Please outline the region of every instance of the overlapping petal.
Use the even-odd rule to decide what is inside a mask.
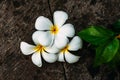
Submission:
[[[21,42],[20,44],[20,48],[23,54],[25,55],[29,55],[33,53],[34,52],[36,51],[33,50],[35,46],[29,44],[25,42]]]
[[[49,31],[47,32],[39,31],[37,31],[33,33],[32,38],[35,43],[36,44],[40,44],[44,46],[49,46],[51,43],[52,39],[52,35],[50,35]]]
[[[65,53],[62,52],[58,53],[58,61],[63,62],[65,62],[64,58],[64,54]]]
[[[69,44],[69,50],[73,51],[77,51],[78,49],[82,48],[82,41],[80,37],[76,36],[71,40],[71,42]]]
[[[68,16],[66,12],[62,11],[55,11],[53,16],[54,22],[54,24],[58,26],[59,28],[62,27],[63,23],[64,24],[68,18]]]
[[[58,34],[55,38],[55,46],[60,49],[64,48],[67,44],[69,40],[68,39],[67,37],[61,34]]]
[[[46,62],[51,63],[55,62],[57,59],[57,55],[56,54],[52,54],[45,52],[43,52],[42,55],[43,58]]]
[[[54,54],[59,52],[60,50],[57,48],[53,46],[52,47],[50,46],[51,47],[47,47],[46,46],[45,51],[52,54],[53,53]]]
[[[32,61],[36,66],[41,67],[42,66],[42,62],[40,53],[39,52],[35,52],[32,56]]]
[[[35,24],[35,28],[38,30],[49,30],[51,28],[49,27],[53,25],[51,21],[47,18],[43,16],[41,16],[37,18]]]
[[[65,54],[65,58],[68,63],[74,63],[78,61],[80,57],[78,56],[76,56],[70,53],[71,52],[66,52]]]
[[[60,28],[59,34],[65,35],[65,36],[69,37],[73,37],[75,33],[75,32],[74,28],[72,24],[64,24],[66,25],[62,25],[64,26]]]

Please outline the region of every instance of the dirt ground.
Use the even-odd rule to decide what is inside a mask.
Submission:
[[[40,69],[32,63],[31,59],[31,55],[29,56],[24,56],[20,50],[20,42],[23,41],[33,44],[31,37],[32,34],[35,30],[34,25],[37,17],[42,15],[52,19],[53,12],[57,10],[61,10],[65,11],[69,14],[69,18],[68,23],[72,23],[75,27],[76,31],[76,33],[83,29],[84,29],[90,25],[100,25],[105,26],[111,29],[110,25],[117,20],[120,19],[120,0],[0,0],[0,80],[120,80],[120,69],[112,70],[108,67],[105,65],[101,66],[97,68],[93,68],[92,66],[94,59],[95,52],[90,46],[89,48],[89,44],[85,43],[83,49],[77,52],[76,53],[76,54],[81,55],[80,61],[74,64],[62,63],[58,62],[51,64],[45,62],[44,60],[43,65]]]

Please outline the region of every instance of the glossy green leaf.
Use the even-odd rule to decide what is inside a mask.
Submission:
[[[115,68],[120,65],[120,53],[116,53],[115,57],[112,59],[113,60],[109,62],[108,65],[113,68]]]
[[[90,26],[90,27],[84,30],[83,30],[77,34],[81,37],[81,38],[90,43],[96,45],[103,43],[114,35],[114,33],[113,32],[102,27],[92,26]]]
[[[94,64],[94,67],[98,66],[102,64],[103,64],[104,61],[102,57],[101,57],[104,50],[104,47],[108,44],[105,43],[96,48],[96,52]]]
[[[110,63],[108,63],[110,66],[115,67],[119,65],[120,65],[120,41],[119,43],[119,47],[118,51]]]
[[[105,48],[103,52],[102,56],[106,62],[107,62],[111,61],[116,54],[119,48],[119,40],[116,38],[108,44]]]
[[[110,42],[106,42],[106,43],[99,46],[96,50],[96,54],[95,61],[94,65],[97,66],[101,65],[101,64],[110,62],[114,57],[118,51],[119,47],[119,40],[116,38],[114,39]]]

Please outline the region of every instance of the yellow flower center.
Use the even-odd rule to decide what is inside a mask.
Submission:
[[[118,38],[119,38],[120,40],[120,34],[115,37]]]
[[[37,45],[34,49],[37,53],[38,52],[42,53],[44,50],[46,48],[41,45]]]
[[[69,46],[68,44],[67,46],[62,49],[61,52],[66,53],[64,52],[68,52]]]
[[[50,28],[50,32],[53,34],[57,34],[59,30],[57,25],[52,25]]]

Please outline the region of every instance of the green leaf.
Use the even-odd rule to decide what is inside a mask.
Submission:
[[[116,32],[120,33],[120,20],[116,21],[113,25],[113,30]]]
[[[115,68],[120,65],[120,53],[118,52],[117,52],[113,59],[107,64],[112,68]]]
[[[120,65],[120,46],[119,47],[118,51],[112,60],[109,64],[110,66],[115,67],[119,65]],[[119,44],[120,45],[120,41]]]
[[[81,37],[81,38],[90,43],[96,45],[103,43],[114,35],[114,33],[113,32],[102,27],[92,26],[90,26],[90,27],[84,30],[83,30],[77,34]]]
[[[103,52],[102,57],[104,58],[105,62],[107,62],[111,61],[116,54],[119,48],[119,40],[116,38],[107,45],[106,46]]]
[[[96,67],[102,64],[103,64],[104,61],[102,57],[102,54],[104,50],[104,47],[107,45],[106,42],[105,43],[101,45],[96,48],[96,54],[94,63],[94,67]]]
[[[111,40],[113,41],[107,42],[106,43],[99,46],[96,50],[96,54],[94,66],[98,66],[104,63],[107,63],[111,61],[114,57],[118,51],[119,47],[119,41],[116,37],[115,39]]]

